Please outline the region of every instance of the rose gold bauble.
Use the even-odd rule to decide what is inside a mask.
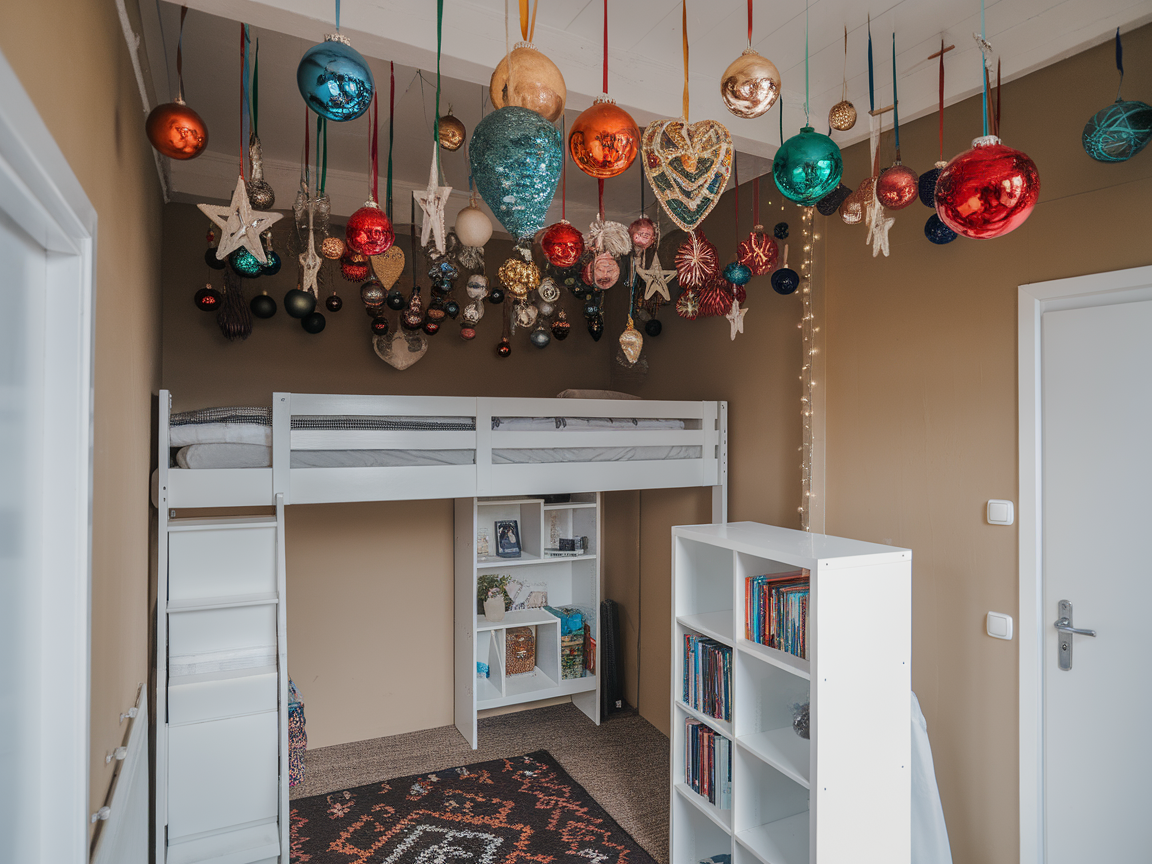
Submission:
[[[899,210],[908,206],[918,198],[918,176],[916,172],[896,161],[892,166],[881,173],[876,183],[876,198],[885,207],[892,210]]]
[[[956,233],[973,239],[989,239],[1002,236],[1018,227],[1028,218],[1038,199],[1040,180],[1035,163],[1025,153],[1003,145],[996,136],[986,136],[973,140],[973,148],[953,158],[939,175],[935,191],[936,211],[942,222]]]
[[[769,60],[750,48],[746,48],[738,59],[732,62],[723,74],[720,84],[721,97],[728,110],[736,116],[747,119],[759,117],[771,109],[779,96],[781,88],[781,79],[777,67]]]
[[[152,146],[162,154],[174,159],[183,160],[195,158],[204,150],[208,142],[208,129],[202,118],[179,98],[174,102],[159,105],[151,111],[146,121],[146,133]]]
[[[618,176],[630,167],[638,152],[640,143],[640,130],[631,116],[603,94],[577,118],[570,130],[568,142],[569,151],[575,164],[585,173],[597,179],[606,179]]]
[[[842,220],[847,224],[858,224],[863,221],[866,209],[872,201],[877,177],[871,176],[863,181],[853,193],[846,198],[839,210]]]
[[[651,247],[657,238],[657,227],[649,217],[642,216],[632,222],[628,229],[629,235],[634,249],[643,251]]]
[[[444,116],[440,117],[438,122],[440,147],[448,151],[456,151],[463,145],[466,139],[466,129],[463,123],[451,113],[451,106],[448,113]]]
[[[851,129],[855,125],[857,118],[857,112],[853,104],[846,100],[837,103],[830,109],[829,116],[829,125],[834,129],[841,131],[846,131]]]
[[[321,254],[325,259],[332,260],[339,260],[344,253],[345,249],[345,243],[340,237],[326,237],[321,244]]]
[[[566,88],[563,76],[556,65],[529,43],[522,42],[517,44],[511,54],[512,71],[511,92],[508,86],[508,58],[503,59],[493,72],[490,83],[490,96],[494,109],[510,106],[522,107],[539,113],[549,122],[555,122],[563,112],[566,99]]]

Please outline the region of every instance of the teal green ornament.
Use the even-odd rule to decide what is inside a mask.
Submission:
[[[1096,161],[1113,163],[1126,161],[1139,153],[1152,139],[1152,107],[1144,102],[1118,99],[1116,102],[1093,115],[1084,128],[1082,142],[1085,152]]]
[[[564,156],[559,131],[536,112],[511,105],[486,115],[475,128],[469,150],[471,170],[481,196],[500,222],[515,238],[530,238],[542,229],[560,177]]]
[[[353,120],[365,112],[369,106],[375,91],[373,75],[364,57],[351,47],[346,37],[339,34],[328,34],[323,42],[312,47],[302,57],[297,70],[297,81],[299,90],[309,108],[320,115],[337,122]]]
[[[803,206],[812,206],[838,187],[842,176],[843,164],[840,149],[828,136],[815,132],[811,126],[804,126],[799,134],[787,140],[776,153],[773,163],[773,176],[778,189],[786,198]]]
[[[229,258],[229,263],[235,273],[239,276],[247,278],[256,278],[265,272],[264,268],[256,257],[246,248],[240,246]]]

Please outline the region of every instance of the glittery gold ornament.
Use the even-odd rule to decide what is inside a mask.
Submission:
[[[853,104],[846,100],[842,100],[834,105],[830,110],[829,115],[829,125],[834,129],[841,131],[846,131],[851,129],[855,125],[857,118],[857,112]]]
[[[629,316],[626,328],[619,338],[619,343],[624,355],[628,362],[628,365],[633,365],[639,360],[643,345],[643,336],[634,328],[633,319]]]
[[[540,283],[540,273],[535,264],[514,257],[509,259],[501,265],[498,271],[498,277],[502,285],[514,296],[518,298],[523,298]]]
[[[328,260],[339,260],[344,253],[345,249],[345,243],[340,237],[326,237],[321,244],[321,255]]]
[[[403,272],[405,264],[405,255],[398,245],[394,245],[383,254],[369,258],[373,270],[385,289],[390,289],[396,282]]]
[[[739,58],[732,62],[723,74],[720,84],[722,100],[730,112],[741,118],[749,119],[761,116],[771,109],[779,96],[781,88],[781,79],[777,66],[750,47],[744,50]]]
[[[508,106],[522,107],[539,113],[550,123],[555,122],[563,112],[566,99],[566,88],[563,76],[557,66],[530,43],[522,42],[516,45],[510,55],[512,70],[511,82],[509,79],[509,58],[502,59],[493,72],[490,82],[490,97],[494,108],[499,109]]]
[[[464,124],[452,114],[452,109],[450,105],[448,112],[445,116],[439,118],[438,126],[439,130],[439,141],[442,148],[448,151],[456,151],[463,145],[466,138],[466,130]]]

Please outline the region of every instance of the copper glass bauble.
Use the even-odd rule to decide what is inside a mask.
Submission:
[[[830,109],[829,116],[829,125],[834,129],[840,131],[846,131],[851,129],[855,125],[857,118],[857,112],[853,104],[846,100],[837,103]]]
[[[577,263],[585,250],[585,242],[581,232],[565,220],[549,226],[543,233],[540,242],[546,258],[552,265],[562,268],[572,267]]]
[[[374,201],[369,201],[350,216],[347,223],[345,233],[347,246],[355,252],[368,256],[380,255],[389,249],[395,241],[395,233],[391,222],[387,216]]]
[[[721,78],[720,89],[722,100],[729,111],[738,117],[749,119],[761,116],[771,109],[781,92],[781,77],[776,66],[751,48],[746,48],[739,57],[728,66]]]
[[[146,121],[146,134],[153,147],[163,155],[179,160],[185,160],[194,158],[202,153],[208,142],[208,130],[202,118],[181,100],[159,105],[151,111]]]
[[[771,271],[778,259],[778,246],[774,238],[763,230],[763,226],[756,226],[747,238],[739,244],[737,251],[737,260],[751,271],[752,275],[763,275]]]
[[[368,257],[362,254],[348,249],[341,259],[341,275],[350,282],[361,282],[367,279],[369,274]]]
[[[889,168],[881,172],[876,184],[876,198],[886,208],[892,210],[900,210],[912,204],[918,196],[918,174],[898,161]]]
[[[539,113],[550,123],[555,122],[563,112],[566,99],[566,88],[563,76],[556,65],[529,43],[521,42],[516,45],[510,55],[512,70],[511,83],[508,76],[509,58],[504,58],[496,67],[490,81],[490,99],[495,109],[509,106],[521,107]]]
[[[570,130],[568,140],[569,151],[575,164],[585,173],[597,179],[605,179],[618,176],[630,167],[638,152],[640,143],[640,130],[631,116],[606,96],[602,95],[576,119]]]
[[[1039,174],[1033,161],[1024,153],[1004,145],[993,135],[974,140],[973,148],[955,157],[943,170],[937,182],[935,197],[937,213],[945,224],[958,234],[975,239],[991,239],[1011,232],[1027,219],[1036,203],[1040,188]]]
[[[845,224],[858,224],[863,221],[866,209],[871,204],[874,194],[876,177],[870,176],[863,181],[854,192],[847,197],[840,208],[840,215]]]
[[[438,125],[439,144],[446,151],[456,151],[463,145],[466,139],[466,129],[463,123],[451,113],[451,107],[448,114],[439,118]]]
[[[642,216],[631,223],[628,229],[629,236],[634,249],[643,251],[651,247],[657,238],[657,229],[655,223],[647,217]]]
[[[201,311],[214,311],[220,308],[222,299],[222,295],[209,284],[195,292],[194,299],[195,304]]]

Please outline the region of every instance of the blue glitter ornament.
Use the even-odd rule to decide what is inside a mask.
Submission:
[[[1096,113],[1087,123],[1083,132],[1082,142],[1085,152],[1096,161],[1107,162],[1123,162],[1138,154],[1152,139],[1152,107],[1142,101],[1119,100]]]
[[[475,128],[469,150],[470,166],[479,192],[501,224],[516,238],[529,238],[542,228],[560,176],[564,158],[559,131],[536,112],[515,106],[502,108],[487,115]]]
[[[930,242],[937,245],[945,245],[955,240],[958,235],[942,221],[936,213],[933,213],[926,222],[924,229],[925,235]]]
[[[370,105],[375,88],[373,76],[365,58],[350,46],[346,38],[338,34],[329,34],[323,43],[315,45],[306,52],[300,62],[297,71],[298,88],[307,105],[318,114],[334,121],[347,121],[359,117]]]
[[[736,285],[744,285],[748,283],[752,275],[750,268],[738,262],[732,262],[725,267],[723,273],[723,278]]]
[[[838,186],[842,177],[843,165],[840,149],[828,136],[815,132],[811,126],[804,126],[799,134],[787,140],[777,151],[773,163],[773,176],[779,190],[788,199],[804,206],[813,206]]]
[[[264,272],[263,266],[255,256],[246,248],[240,247],[228,257],[229,263],[235,273],[239,276],[247,278],[256,278]]]
[[[266,254],[267,263],[262,268],[262,274],[270,276],[277,274],[280,270],[282,266],[282,260],[276,251],[267,251]]]
[[[943,169],[948,164],[945,162],[937,162],[934,168],[920,175],[918,182],[918,194],[919,198],[924,205],[935,210],[935,192],[937,180]]]

